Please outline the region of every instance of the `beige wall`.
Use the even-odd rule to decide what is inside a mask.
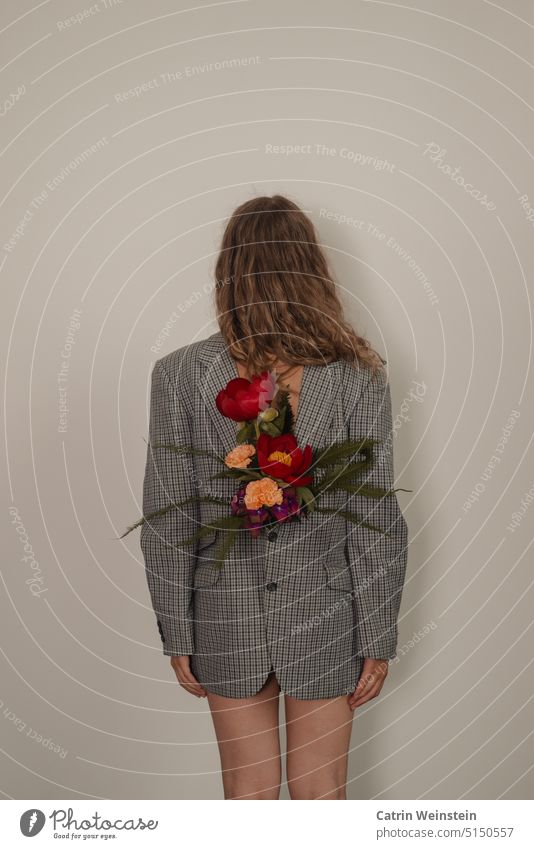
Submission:
[[[352,740],[349,793],[352,798],[531,798],[532,658],[532,458],[531,293],[534,223],[532,77],[534,17],[530,1],[450,3],[341,2],[142,3],[32,3],[7,0],[0,10],[4,67],[1,75],[3,343],[7,418],[4,533],[0,733],[7,774],[1,790],[14,798],[218,798],[221,794],[217,751],[207,706],[181,691],[160,648],[136,532],[120,543],[115,539],[139,512],[146,445],[149,378],[153,360],[216,329],[209,285],[222,223],[237,204],[253,194],[286,192],[310,212],[331,259],[350,318],[389,361],[396,430],[395,469],[410,530],[410,560],[400,619],[399,654],[380,698],[357,712]],[[65,19],[85,8],[88,15],[68,26]]]

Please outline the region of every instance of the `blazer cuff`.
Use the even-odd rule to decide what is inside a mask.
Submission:
[[[160,636],[163,646],[163,654],[168,656],[191,655],[194,653],[194,635],[192,623],[182,623],[183,627],[177,628],[173,625],[163,628],[159,617],[157,623]]]
[[[357,656],[379,659],[392,659],[396,657],[396,651],[398,639],[398,630],[396,624],[387,629],[381,628],[373,629],[357,628]]]
[[[170,649],[170,648],[163,647],[163,655],[168,656],[189,656],[194,654],[193,648],[188,648],[184,645]]]

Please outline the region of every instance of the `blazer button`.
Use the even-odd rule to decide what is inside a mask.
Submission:
[[[274,541],[277,539],[278,533],[277,531],[273,530],[272,530],[268,533],[267,537],[269,541]]]
[[[276,590],[278,588],[278,584],[275,582],[270,582],[266,584],[266,589],[271,592]]]

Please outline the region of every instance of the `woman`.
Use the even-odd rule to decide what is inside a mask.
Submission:
[[[374,437],[381,445],[366,484],[393,489],[391,398],[381,359],[344,319],[337,291],[311,221],[292,201],[277,195],[255,198],[238,207],[227,224],[216,268],[215,302],[220,330],[206,339],[181,348],[157,361],[152,374],[150,443],[185,444],[201,450],[191,459],[173,452],[148,450],[143,495],[144,515],[192,496],[190,505],[142,524],[141,541],[149,587],[163,645],[182,688],[198,697],[207,697],[220,750],[225,799],[274,799],[279,797],[281,771],[278,716],[280,691],[285,695],[288,788],[292,799],[345,799],[347,760],[354,710],[379,694],[396,648],[398,615],[407,559],[407,526],[395,494],[376,500],[359,495],[326,494],[322,502],[335,509],[328,515],[313,511],[300,522],[284,522],[278,530],[256,538],[243,530],[220,570],[213,555],[220,531],[208,531],[195,548],[175,546],[200,526],[207,528],[221,513],[217,503],[193,501],[200,492],[230,500],[237,484],[227,477],[217,479],[210,450],[223,457],[236,446],[237,424],[219,413],[214,399],[230,380],[276,369],[279,386],[288,388],[298,446],[323,447],[346,438]],[[387,532],[389,536],[349,522],[342,512],[350,510]]]

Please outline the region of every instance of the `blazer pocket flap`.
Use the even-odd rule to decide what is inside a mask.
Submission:
[[[215,541],[217,537],[217,531],[214,529],[208,532],[199,539],[197,545],[197,550],[200,551],[212,545]]]
[[[197,552],[197,558],[193,576],[193,588],[211,587],[219,580],[222,568],[222,564],[219,565],[215,557],[216,542],[218,541],[218,536],[217,531],[213,529],[199,540]]]
[[[337,565],[331,562],[324,561],[323,565],[325,572],[328,586],[335,590],[343,592],[353,592],[353,586],[350,566],[347,564]]]
[[[219,581],[221,574],[222,566],[219,566],[215,560],[199,560],[196,566],[193,575],[193,588],[195,589],[212,587]]]

